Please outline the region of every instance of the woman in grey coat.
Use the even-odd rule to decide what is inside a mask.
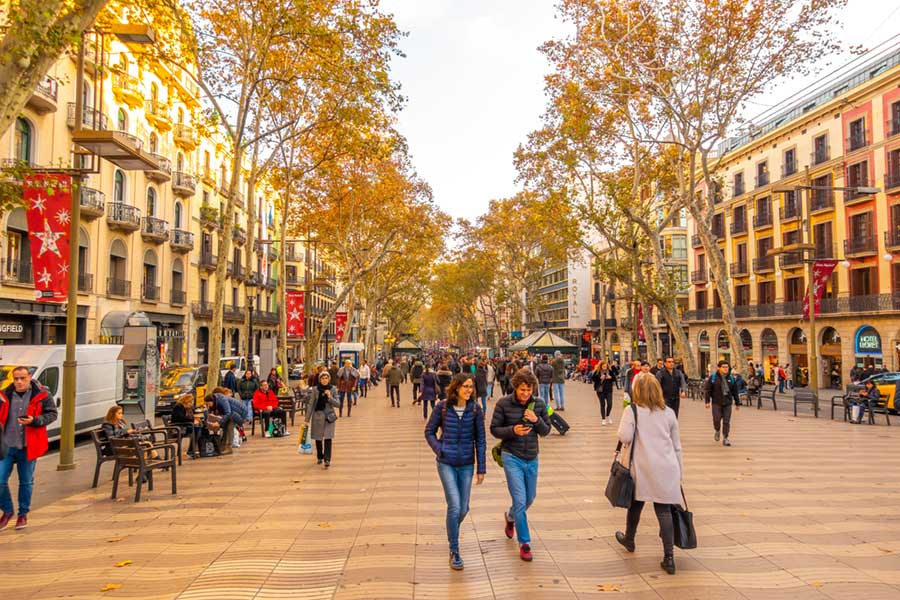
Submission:
[[[313,389],[310,404],[312,410],[308,410],[306,420],[310,425],[310,437],[315,440],[318,464],[324,463],[324,468],[330,468],[332,449],[332,442],[335,432],[335,424],[337,417],[334,408],[340,405],[336,389],[331,383],[331,377],[328,371],[324,370],[319,375],[317,385]]]
[[[625,408],[618,431],[618,438],[624,444],[634,444],[634,456],[631,470],[635,485],[634,501],[628,510],[626,532],[616,531],[615,539],[631,553],[635,550],[634,540],[644,502],[652,502],[660,527],[660,537],[663,543],[664,557],[661,566],[668,574],[675,574],[675,566],[673,554],[674,532],[671,509],[672,504],[683,505],[681,482],[683,478],[680,437],[677,418],[673,410],[665,405],[661,387],[656,377],[648,373],[638,373],[632,383],[632,400],[637,412],[637,424],[633,408]]]

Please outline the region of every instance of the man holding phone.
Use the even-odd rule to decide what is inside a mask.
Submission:
[[[531,561],[533,557],[530,546],[530,534],[526,513],[536,497],[538,470],[539,435],[544,437],[550,433],[550,423],[545,402],[533,396],[538,380],[529,369],[523,368],[514,375],[511,382],[513,393],[500,399],[494,409],[490,430],[492,435],[502,441],[501,455],[512,505],[509,511],[504,514],[506,536],[511,539],[516,532],[520,546],[520,558],[524,561]]]
[[[58,415],[53,397],[37,383],[32,380],[31,372],[27,367],[19,366],[12,370],[13,383],[0,392],[0,469],[0,531],[5,530],[14,514],[9,482],[14,465],[17,469],[19,482],[18,497],[18,516],[15,527],[18,531],[27,527],[27,515],[30,510],[36,460],[46,452],[48,447],[47,425],[55,421]]]

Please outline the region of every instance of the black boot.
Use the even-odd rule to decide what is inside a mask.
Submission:
[[[627,551],[631,553],[635,552],[635,546],[633,538],[629,539],[626,534],[618,530],[615,534],[615,538]]]
[[[675,575],[676,569],[673,555],[666,555],[660,565],[669,575]]]

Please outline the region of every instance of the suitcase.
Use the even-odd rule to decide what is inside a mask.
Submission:
[[[558,412],[554,412],[549,418],[551,424],[557,431],[561,435],[565,435],[571,426],[565,421],[565,420]]]

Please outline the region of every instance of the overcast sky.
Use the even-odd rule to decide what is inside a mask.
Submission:
[[[393,14],[400,28],[410,34],[400,44],[408,57],[395,60],[394,76],[402,85],[409,102],[401,114],[399,128],[408,139],[416,168],[421,176],[432,185],[437,203],[452,216],[474,219],[485,210],[490,199],[510,195],[517,189],[512,161],[513,152],[537,126],[545,105],[542,80],[550,67],[537,48],[546,40],[566,35],[566,27],[555,18],[555,0],[382,0],[382,9]],[[843,13],[840,38],[848,45],[861,44],[871,47],[900,32],[900,4],[894,0],[851,0]],[[797,81],[778,85],[776,91],[747,107],[750,117],[779,102],[808,82]],[[835,66],[847,59],[830,59]]]

